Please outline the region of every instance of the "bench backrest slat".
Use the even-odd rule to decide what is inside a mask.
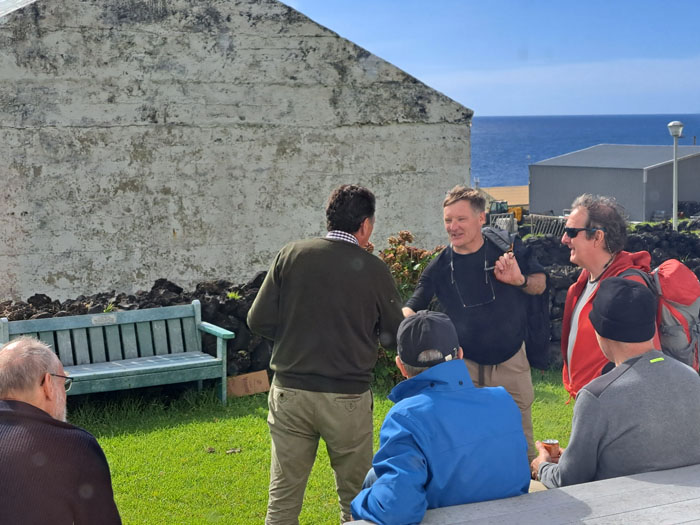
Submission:
[[[171,352],[176,353],[181,353],[185,351],[183,341],[182,329],[179,318],[175,320],[168,320],[167,322],[169,343],[170,344]]]
[[[182,321],[183,333],[185,344],[186,351],[201,351],[201,338],[196,326],[194,318],[183,318]]]
[[[138,343],[140,351],[141,356],[153,356],[154,354],[152,333],[151,330],[151,324],[147,322],[141,323],[136,323],[136,326],[138,338]]]
[[[153,338],[155,347],[155,351],[157,355],[164,355],[168,354],[167,334],[165,321],[160,320],[152,322]]]
[[[117,325],[113,325],[104,327],[107,351],[109,361],[114,361],[123,359],[119,326]]]
[[[131,359],[139,357],[135,328],[135,324],[129,324],[121,326],[122,345],[123,355],[125,359]]]
[[[89,342],[88,341],[87,330],[83,328],[84,329],[76,329],[72,331],[74,345],[75,365],[90,364]]]
[[[9,332],[9,322],[7,318],[0,318],[0,346],[10,341]]]
[[[40,340],[50,347],[55,350],[54,332],[42,332],[38,334]],[[33,334],[30,334],[35,337],[37,337]]]
[[[69,330],[55,331],[56,346],[52,349],[59,355],[59,357],[64,366],[71,366],[75,364],[73,354],[73,347],[71,339],[71,335]]]
[[[102,327],[92,327],[87,329],[90,343],[92,363],[97,363],[106,362],[107,360],[105,349],[104,335]]]

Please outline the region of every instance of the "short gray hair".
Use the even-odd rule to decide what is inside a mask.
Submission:
[[[617,201],[614,197],[586,194],[582,194],[574,200],[571,206],[572,210],[579,207],[586,209],[588,216],[585,228],[605,228],[604,235],[605,247],[610,254],[616,254],[624,249],[627,239],[627,227],[626,214],[624,209]],[[591,239],[595,234],[595,232],[585,232],[588,239]]]
[[[25,336],[11,341],[0,348],[0,399],[4,398],[11,393],[27,392],[33,389],[42,376],[46,373],[58,373],[60,361],[48,345],[34,338]]]
[[[421,352],[418,356],[417,360],[419,363],[424,362],[429,362],[440,359],[444,357],[442,352],[438,350],[434,349],[429,349]],[[418,367],[406,364],[402,361],[404,365],[406,372],[409,376],[409,377],[413,377],[428,369],[429,367]]]

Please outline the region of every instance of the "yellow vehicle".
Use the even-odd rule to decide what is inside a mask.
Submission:
[[[523,206],[508,206],[507,201],[503,200],[493,200],[490,204],[488,215],[496,214],[513,213],[516,221],[520,224],[522,223],[523,215]]]

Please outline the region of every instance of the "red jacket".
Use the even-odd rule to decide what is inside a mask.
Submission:
[[[574,308],[590,277],[588,270],[584,269],[579,276],[578,280],[568,290],[566,299],[562,326],[561,349],[564,363],[562,374],[563,384],[573,398],[581,388],[600,375],[603,367],[610,362],[603,354],[598,344],[593,327],[588,317],[592,307],[592,302],[597,292],[597,288],[593,293],[588,302],[584,305],[579,317],[577,334],[571,357],[571,362],[567,362],[567,354],[572,315]],[[650,272],[651,255],[645,251],[633,253],[622,251],[615,256],[613,261],[603,274],[601,280],[618,275],[628,268],[637,268]],[[654,340],[656,348],[661,348],[656,334]],[[627,278],[642,282],[641,278],[631,276]]]

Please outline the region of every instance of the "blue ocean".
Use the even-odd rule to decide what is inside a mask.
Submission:
[[[671,115],[610,115],[562,116],[482,117],[474,117],[472,124],[471,146],[472,185],[478,180],[481,187],[523,185],[529,184],[529,164],[599,144],[673,145],[673,139],[668,131],[667,123],[679,119],[684,125],[683,136],[679,141],[679,145],[700,144],[700,114],[685,115],[675,114]]]

